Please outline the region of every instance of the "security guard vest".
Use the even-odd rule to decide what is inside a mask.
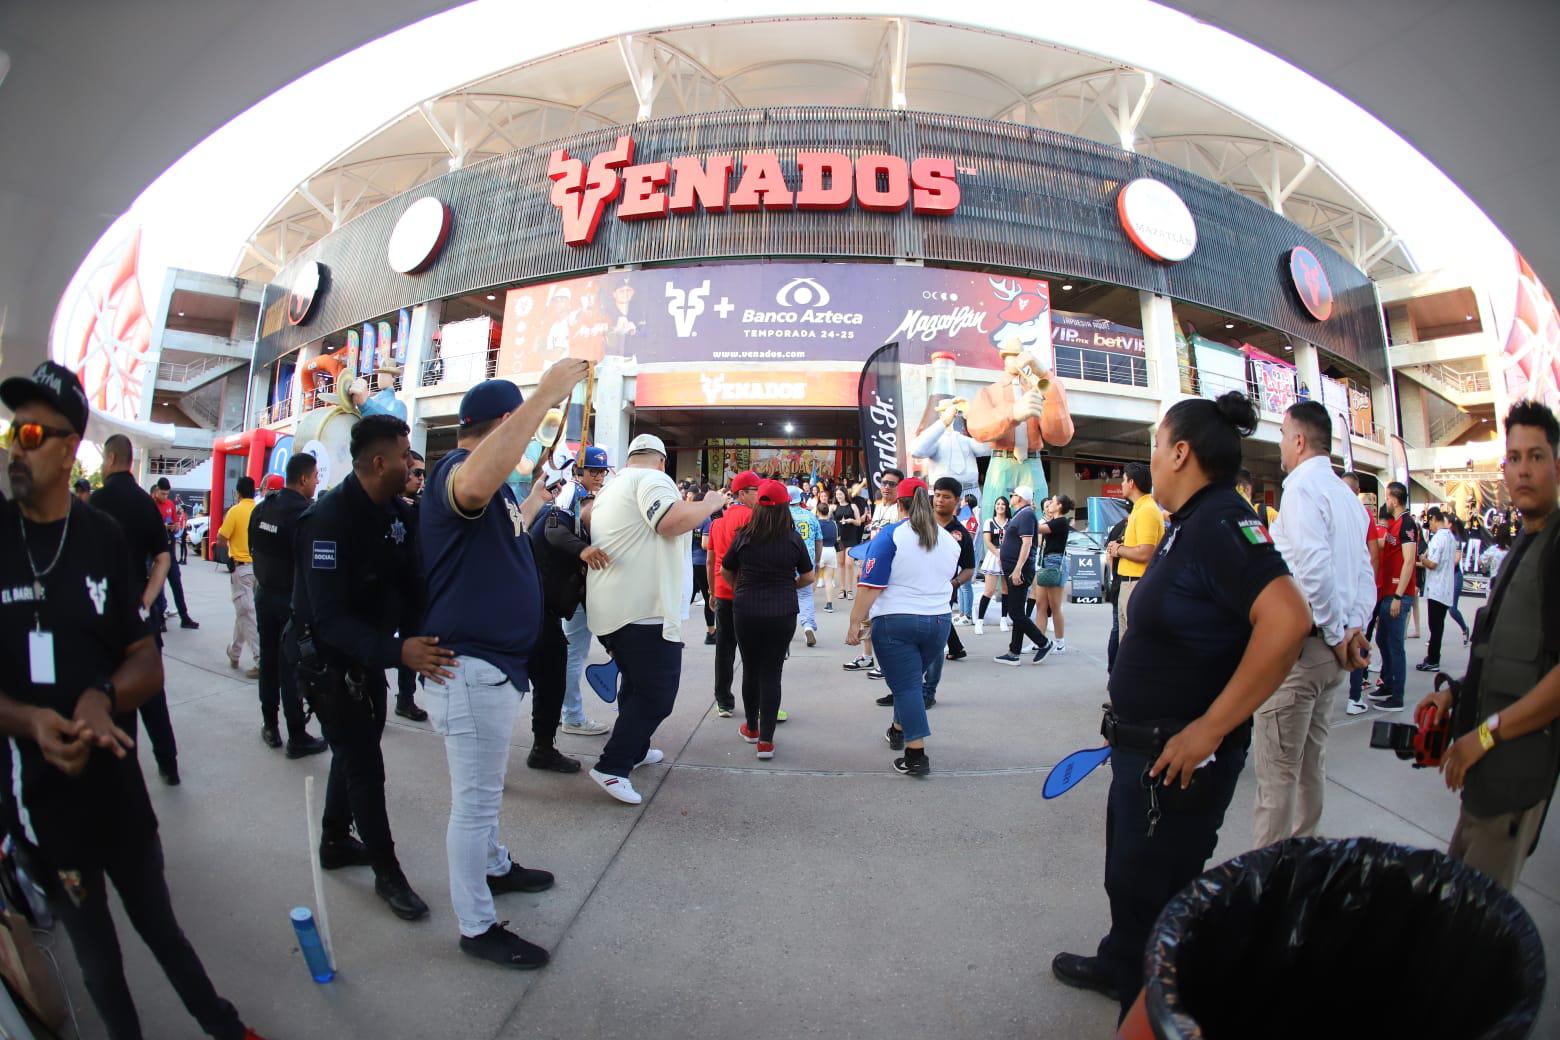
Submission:
[[[1458,733],[1469,732],[1490,715],[1502,711],[1532,690],[1557,663],[1545,630],[1543,576],[1551,570],[1560,541],[1560,517],[1552,517],[1514,567],[1508,561],[1491,591],[1489,606],[1478,613],[1472,656],[1473,712],[1458,714]],[[1528,809],[1552,795],[1560,770],[1560,723],[1557,719],[1543,729],[1499,744],[1467,774],[1463,804],[1475,816],[1488,817]]]

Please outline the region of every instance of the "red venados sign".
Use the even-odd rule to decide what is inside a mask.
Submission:
[[[680,156],[670,160],[633,165],[634,140],[622,134],[610,150],[597,155],[588,164],[560,149],[550,154],[548,176],[554,182],[549,199],[562,213],[564,241],[575,247],[590,244],[608,205],[616,200],[618,220],[654,219],[703,209],[709,212],[775,210],[842,210],[853,204],[872,212],[900,212],[908,205],[919,215],[949,215],[957,209],[961,196],[952,159],[920,158],[911,161],[889,154],[865,154],[854,160],[839,152],[802,152],[797,154],[798,185],[786,182],[777,153],[755,152],[741,154],[741,173],[733,187],[734,155]]]

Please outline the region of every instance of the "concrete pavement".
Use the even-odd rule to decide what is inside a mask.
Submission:
[[[1048,961],[1060,949],[1090,953],[1108,921],[1102,882],[1105,769],[1059,800],[1040,800],[1046,770],[1072,749],[1096,745],[1109,617],[1105,606],[1069,605],[1068,653],[1017,670],[990,662],[1006,643],[993,622],[979,639],[961,629],[972,657],[946,666],[928,748],[935,773],[923,782],[896,775],[882,734],[890,712],[871,703],[884,685],[842,670],[844,613],[822,614],[819,647],[794,639],[775,760],[759,763],[730,720],[716,718],[710,694],[711,657],[695,607],[678,705],[657,736],[668,762],[635,773],[646,804],[633,809],[610,800],[583,775],[567,777],[527,769],[528,711],[516,727],[502,825],[517,860],[558,874],[554,891],[501,897],[500,916],[555,955],[545,970],[520,974],[470,960],[457,950],[443,843],[450,794],[441,740],[427,727],[392,718],[384,739],[390,816],[407,876],[433,909],[429,919],[405,925],[375,898],[367,869],[326,875],[340,976],[324,987],[308,979],[286,913],[312,901],[303,799],[304,776],[314,776],[320,797],[329,756],[291,762],[261,744],[255,684],[228,668],[222,649],[232,628],[225,571],[192,559],[184,579],[200,632],[170,631],[166,668],[184,784],[162,786],[147,748],[141,754],[162,828],[175,907],[217,986],[266,1037],[607,1038],[638,1036],[735,1037],[1111,1037],[1115,1005],[1052,981]],[[1346,719],[1338,705],[1323,831],[1445,848],[1458,808],[1438,777],[1366,747],[1372,715]],[[121,913],[121,940],[147,1037],[193,1037],[199,1033]],[[1553,953],[1560,941],[1560,829],[1551,823],[1518,891]],[[1216,861],[1248,848],[1255,777],[1248,766],[1222,834]],[[102,1036],[63,934],[55,936],[86,1037]],[[1338,984],[1392,987],[1377,965],[1339,966]],[[1552,985],[1537,1036],[1560,1035],[1560,992]],[[560,737],[560,747],[591,764],[603,738]],[[1410,702],[1429,689],[1429,676],[1413,672]],[[590,713],[609,721],[613,710],[586,695]]]

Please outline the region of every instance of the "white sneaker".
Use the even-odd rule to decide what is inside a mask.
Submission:
[[[577,724],[565,722],[561,724],[560,729],[563,733],[586,736],[596,736],[608,733],[612,727],[608,724],[586,717],[581,723]]]
[[[1052,650],[1051,652],[1059,654],[1066,652],[1067,647],[1064,639],[1058,638],[1053,641]]]
[[[1359,700],[1347,700],[1346,714],[1350,716],[1355,716],[1365,714],[1369,709],[1363,699]]]
[[[631,782],[626,778],[600,772],[595,769],[591,769],[588,774],[594,782],[615,799],[626,804],[637,805],[642,802],[642,797],[634,788]]]
[[[980,619],[976,619],[973,623],[973,634],[977,636],[983,635],[983,628],[984,622]]]
[[[647,752],[644,758],[637,763],[633,768],[637,769],[643,766],[658,764],[664,760],[664,755],[662,751],[658,749],[651,748]]]
[[[1004,615],[1000,622],[1000,630],[1003,632],[1008,632],[1011,628],[1010,620]]]

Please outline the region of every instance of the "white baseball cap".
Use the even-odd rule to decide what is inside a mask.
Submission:
[[[1012,489],[1010,493],[1011,497],[1019,498],[1027,502],[1033,502],[1033,489],[1025,485],[1020,485]]]
[[[639,452],[652,451],[666,457],[667,453],[664,443],[659,437],[651,434],[640,434],[632,439],[628,447],[627,454],[631,456]]]

